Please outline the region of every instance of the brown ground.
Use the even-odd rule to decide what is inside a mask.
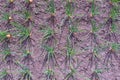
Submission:
[[[16,45],[17,41],[17,37],[15,36],[14,35],[9,46],[14,57],[14,61],[18,61],[23,64],[28,66],[31,72],[33,80],[48,80],[50,79],[46,79],[44,72],[47,68],[48,68],[46,64],[42,70],[41,69],[44,58],[47,53],[42,47],[43,32],[40,31],[41,27],[45,27],[46,26],[50,27],[55,30],[56,35],[55,37],[57,42],[55,46],[55,53],[57,61],[60,67],[56,66],[54,67],[54,71],[56,79],[57,80],[63,80],[65,76],[69,73],[70,69],[67,67],[65,67],[65,60],[64,62],[66,51],[67,37],[69,34],[68,23],[67,25],[62,27],[62,37],[60,33],[61,31],[60,27],[62,23],[62,22],[66,17],[64,6],[65,4],[65,0],[55,0],[56,11],[55,15],[55,19],[56,21],[53,28],[51,22],[46,20],[50,17],[50,14],[45,12],[47,8],[48,3],[44,0],[33,0],[35,1],[31,4],[32,10],[32,19],[34,23],[31,33],[31,38],[35,40],[33,41],[32,42],[33,46],[30,46],[30,50],[32,53],[31,57],[32,55],[33,63],[31,60],[29,64],[23,62],[22,50],[19,50],[19,45]],[[91,35],[88,35],[91,29],[91,25],[90,20],[91,20],[90,13],[90,6],[91,8],[90,0],[75,0],[75,8],[74,13],[72,19],[74,24],[77,24],[77,27],[79,31],[74,34],[75,38],[76,38],[80,41],[76,41],[75,39],[72,39],[72,42],[76,42],[74,45],[75,51],[76,49],[76,53],[73,57],[75,61],[73,64],[75,67],[78,66],[74,75],[75,76],[75,80],[96,80],[94,79],[90,79],[94,70],[95,70],[95,64],[94,62],[92,66],[88,66],[90,60],[89,59],[90,56],[87,56],[87,54],[90,54],[92,49],[97,46],[98,47],[94,42],[91,44],[92,39],[88,38]],[[102,27],[96,32],[97,36],[97,42],[98,40],[100,47],[101,45],[103,46],[99,48],[98,53],[99,59],[96,70],[101,70],[101,73],[98,73],[99,77],[99,80],[120,80],[120,60],[118,60],[118,63],[113,57],[112,62],[113,60],[113,65],[111,66],[112,65],[105,66],[104,63],[105,55],[107,51],[108,51],[110,46],[107,44],[108,40],[104,37],[108,34],[107,31],[107,27],[105,24],[109,17],[110,8],[110,4],[107,2],[110,0],[95,0],[96,2],[95,1],[96,6],[98,9],[99,14],[94,16],[94,19],[96,22],[97,27]],[[13,9],[5,7],[8,3],[7,0],[0,0],[0,31],[3,31],[7,29],[5,29],[6,23],[8,21],[2,20],[2,18],[3,14],[7,12],[13,17],[13,20],[22,24],[23,23],[25,19],[23,17],[21,13],[25,8],[25,4],[24,0],[15,0],[14,4]],[[1,72],[4,69],[8,69],[8,73],[9,71],[13,77],[14,78],[10,80],[18,80],[20,73],[21,68],[17,65],[12,63],[13,64],[8,64],[2,61],[3,55],[4,54],[0,54],[0,68]],[[117,27],[118,32],[116,32],[117,37],[118,39],[118,43],[120,43],[120,38],[119,29],[120,31],[119,21],[114,23],[117,24],[118,28]],[[13,34],[17,31],[13,30],[11,30],[10,34]],[[117,51],[119,57],[120,50]],[[117,43],[113,40],[109,42],[113,42]],[[81,64],[79,66],[77,62]],[[74,80],[72,79],[67,79],[70,80]],[[119,16],[118,19],[120,19]],[[14,29],[14,27],[11,28]]]

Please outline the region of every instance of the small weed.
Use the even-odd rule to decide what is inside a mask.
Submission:
[[[10,76],[12,75],[8,73],[6,69],[4,69],[4,70],[0,72],[0,80],[14,80],[12,76]]]

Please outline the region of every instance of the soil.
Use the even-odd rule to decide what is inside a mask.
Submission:
[[[18,42],[18,36],[15,35],[16,31],[14,26],[10,27],[11,30],[9,31],[13,36],[11,40],[10,41],[9,47],[12,54],[11,56],[14,56],[13,61],[13,63],[7,64],[7,63],[3,61],[4,54],[0,54],[0,71],[4,70],[2,69],[7,69],[10,74],[12,74],[13,78],[12,80],[18,80],[21,74],[20,73],[21,67],[14,63],[18,61],[22,64],[26,66],[30,69],[32,77],[32,80],[64,80],[65,76],[70,72],[70,68],[67,63],[65,65],[65,60],[67,52],[67,38],[69,34],[69,21],[65,24],[67,25],[60,26],[64,23],[62,22],[68,17],[65,13],[65,9],[64,7],[66,3],[66,0],[54,0],[55,2],[55,6],[56,10],[55,15],[55,21],[54,25],[48,20],[51,16],[49,12],[46,12],[48,5],[49,0],[33,0],[32,4],[30,4],[32,15],[32,19],[33,23],[30,38],[32,38],[32,44],[29,48],[30,52],[32,53],[30,57],[29,64],[25,61],[22,60],[26,60],[24,56],[23,55],[23,50],[19,48],[20,44],[16,43]],[[118,56],[118,62],[112,55],[112,59],[108,61],[108,66],[106,66],[104,62],[106,54],[109,50],[110,46],[108,43],[113,42],[119,45],[120,41],[120,21],[114,22],[117,26],[116,36],[118,41],[116,42],[111,36],[111,40],[107,38],[106,38],[108,27],[110,23],[105,24],[107,23],[106,22],[109,18],[110,9],[111,9],[110,5],[109,0],[95,0],[95,4],[98,12],[98,14],[93,17],[90,16],[91,12],[90,13],[91,5],[91,0],[74,0],[74,5],[75,9],[72,18],[73,24],[77,25],[77,29],[78,31],[74,33],[72,38],[71,38],[73,46],[75,50],[75,54],[73,57],[73,62],[72,64],[75,69],[75,73],[74,74],[75,80],[120,80],[120,48],[118,49],[116,53]],[[12,17],[11,23],[12,22],[17,22],[21,24],[23,24],[25,20],[22,13],[25,10],[26,4],[25,0],[16,0],[12,3],[14,4],[9,5],[8,0],[0,0],[0,31],[7,31],[6,27],[7,21],[2,19],[2,17],[5,13],[9,13]],[[45,28],[45,27],[49,27],[54,30],[55,34],[54,36],[56,40],[56,42],[51,43],[54,50],[55,58],[56,56],[57,65],[53,65],[54,67],[48,67],[51,68],[52,68],[54,72],[54,76],[51,77],[54,79],[46,79],[45,70],[49,69],[48,68],[47,62],[42,69],[41,67],[44,61],[45,56],[48,52],[43,49],[42,45],[44,34],[41,30]],[[98,44],[94,42],[94,40],[93,34],[91,34],[90,35],[92,26],[90,21],[91,19],[95,19],[96,26],[100,29],[94,34],[98,36],[94,39],[98,42]],[[92,74],[93,74],[95,70],[100,70],[100,74],[99,72],[97,73],[99,77],[98,79],[92,79]],[[92,56],[93,51],[93,47],[98,49],[97,56],[100,60],[96,60],[96,57]],[[120,14],[118,17],[119,21],[120,19]],[[3,45],[1,41],[0,46]],[[112,61],[113,64],[110,64],[111,60]],[[70,79],[66,79],[69,80],[73,80],[72,78]],[[2,49],[0,50],[1,52],[0,53],[2,53]],[[119,6],[120,8],[120,3]]]

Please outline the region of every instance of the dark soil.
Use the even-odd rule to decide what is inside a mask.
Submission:
[[[2,54],[3,49],[1,47],[0,52],[0,71],[4,70],[2,69],[7,69],[10,74],[11,74],[13,79],[0,79],[1,80],[27,80],[25,79],[20,79],[21,72],[22,68],[16,63],[18,62],[22,65],[26,66],[30,71],[31,73],[28,80],[83,80],[120,80],[120,44],[119,46],[120,40],[120,15],[118,15],[118,21],[112,21],[109,15],[110,14],[111,4],[108,2],[111,0],[95,0],[95,5],[97,9],[98,13],[98,14],[91,17],[91,1],[93,0],[74,0],[74,10],[73,15],[71,21],[70,21],[65,12],[65,8],[64,7],[66,3],[66,0],[54,0],[55,2],[56,13],[53,15],[46,11],[48,8],[48,4],[50,0],[33,0],[33,2],[29,4],[24,1],[26,0],[16,0],[12,3],[7,2],[10,0],[0,0],[0,32],[4,31],[8,31],[12,36],[11,40],[7,46],[9,47],[11,52],[11,56],[7,56],[6,60],[10,63],[9,64],[7,63],[3,60],[4,54]],[[30,40],[26,40],[24,41],[29,41],[22,44],[22,48],[20,47],[18,31],[16,27],[11,25],[10,22],[17,22],[21,24],[25,27],[28,28],[32,27],[29,37]],[[53,34],[49,37],[47,41],[42,39],[44,39],[44,30],[42,33],[42,30],[46,29],[49,28],[53,30],[54,34]],[[70,42],[69,47],[75,49],[75,54],[71,57],[67,55],[68,43],[68,37],[70,34]],[[47,56],[49,55],[46,49],[44,49],[44,45],[48,45],[55,49],[54,50],[53,54],[55,55],[50,56],[50,61]],[[29,20],[27,22],[23,15],[23,14],[25,10],[27,10],[31,12],[32,17],[27,19]],[[111,33],[109,29],[112,23],[116,24],[117,28],[117,32]],[[73,24],[77,27],[77,32],[74,32],[72,34],[69,30],[69,26]],[[99,29],[95,32],[91,31],[92,27],[91,20],[95,20],[96,27]],[[3,20],[3,15],[5,14],[8,13],[12,18],[12,20]],[[111,49],[111,44],[109,43],[113,43],[118,44],[118,49],[114,51],[114,50]],[[52,69],[53,71],[50,76],[45,73],[47,69]],[[27,50],[31,53],[26,56],[24,56],[24,51]],[[68,78],[70,79],[65,79],[68,74],[72,75]],[[3,42],[0,42],[0,47],[4,45]],[[120,10],[120,3],[116,4],[119,6],[119,12]],[[72,71],[71,70],[71,66],[72,64],[72,69],[76,69]],[[46,78],[49,76],[49,79]],[[25,77],[27,78],[27,74]]]

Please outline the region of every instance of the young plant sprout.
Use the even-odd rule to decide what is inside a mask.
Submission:
[[[55,4],[54,0],[50,0],[49,4],[48,5],[48,11],[50,14],[50,19],[49,17],[47,21],[51,21],[50,22],[54,28],[56,19],[55,16],[55,6],[54,2]]]
[[[97,8],[95,4],[95,0],[92,0],[91,11],[90,16],[91,18],[98,14]]]
[[[91,76],[90,80],[100,80],[100,78],[98,74],[99,73],[101,73],[101,71],[98,71],[97,70],[93,71],[93,73],[91,75]]]
[[[105,37],[106,40],[110,41],[114,41],[118,43],[118,38],[116,32],[117,34],[117,27],[115,23],[113,23],[119,20],[115,19],[118,17],[118,13],[119,13],[117,8],[114,6],[111,8],[110,14],[110,18],[109,18],[106,23],[106,27],[107,35]]]
[[[44,34],[42,43],[47,45],[51,45],[49,46],[54,45],[55,45],[56,41],[55,35],[56,37],[54,30],[52,30],[52,29],[48,27],[46,28],[42,30],[41,30]]]
[[[31,57],[31,52],[29,50],[25,50],[23,53],[23,57],[24,57],[22,61],[23,61],[25,65],[25,62],[28,66],[29,65],[31,61],[33,63],[34,62],[32,56]]]
[[[23,68],[22,69],[18,80],[33,80],[32,77],[31,71],[27,68],[25,67]]]
[[[65,8],[66,15],[70,18],[72,17],[74,10],[74,6],[75,8],[74,3],[72,0],[67,0]]]
[[[77,27],[75,26],[70,26],[69,29],[69,35],[70,33],[69,38],[70,39],[73,45],[77,43],[77,42],[81,42],[80,41],[75,35],[78,31]]]
[[[8,64],[10,65],[14,63],[14,56],[13,56],[11,51],[9,50],[11,49],[6,49],[2,51],[3,56],[3,60]]]
[[[95,45],[99,45],[98,38],[96,33],[98,30],[98,28],[97,28],[94,20],[91,20],[92,29],[91,30],[87,35],[88,36],[87,40],[90,40],[91,44],[92,46],[94,42]]]
[[[57,65],[58,65],[55,54],[54,49],[55,48],[45,45],[44,48],[47,52],[47,55],[46,53],[45,57],[43,61],[42,67],[41,70],[47,63],[48,66],[52,66],[53,67]]]
[[[32,23],[33,25],[33,22],[31,12],[26,10],[23,14],[24,14],[25,21],[23,25],[26,27],[29,27]]]
[[[76,73],[75,69],[71,68],[71,71],[67,74],[63,80],[77,80],[77,78],[75,76],[75,71]]]
[[[67,66],[68,64],[69,67],[75,63],[75,61],[73,57],[75,54],[75,49],[73,48],[71,43],[70,42],[69,38],[68,37],[67,44],[67,53],[65,59],[65,65]]]
[[[11,21],[13,20],[12,15],[11,17],[8,13],[4,13],[2,17],[2,19],[6,21],[5,27],[7,28],[5,29],[9,29],[8,30],[12,28]]]
[[[89,64],[88,62],[87,68],[90,68],[88,67],[92,68],[94,64],[96,68],[98,64],[98,63],[100,60],[98,53],[96,48],[94,48],[92,52],[86,55],[85,58],[87,57],[89,60]]]
[[[107,51],[105,55],[104,63],[107,67],[110,63],[111,66],[115,64],[112,62],[114,58],[116,61],[117,62],[119,63],[120,58],[119,60],[119,55],[117,53],[118,49],[119,51],[120,45],[120,44],[115,43],[111,43],[110,46],[109,50]]]
[[[53,70],[49,69],[45,71],[45,75],[46,79],[44,80],[57,80],[55,77],[55,72],[54,74]]]
[[[0,31],[0,42],[2,43],[1,48],[3,50],[10,48],[9,47],[10,41],[12,37],[12,35],[6,31]]]
[[[1,71],[0,74],[0,80],[13,80],[13,78],[11,74],[5,69]]]
[[[18,41],[19,41],[21,47],[19,48],[24,48],[25,49],[29,48],[30,50],[30,46],[33,46],[32,41],[33,41],[35,40],[31,38],[31,29],[27,28],[22,25],[18,23],[15,22],[11,24],[16,27],[18,31],[18,35],[19,37]]]

